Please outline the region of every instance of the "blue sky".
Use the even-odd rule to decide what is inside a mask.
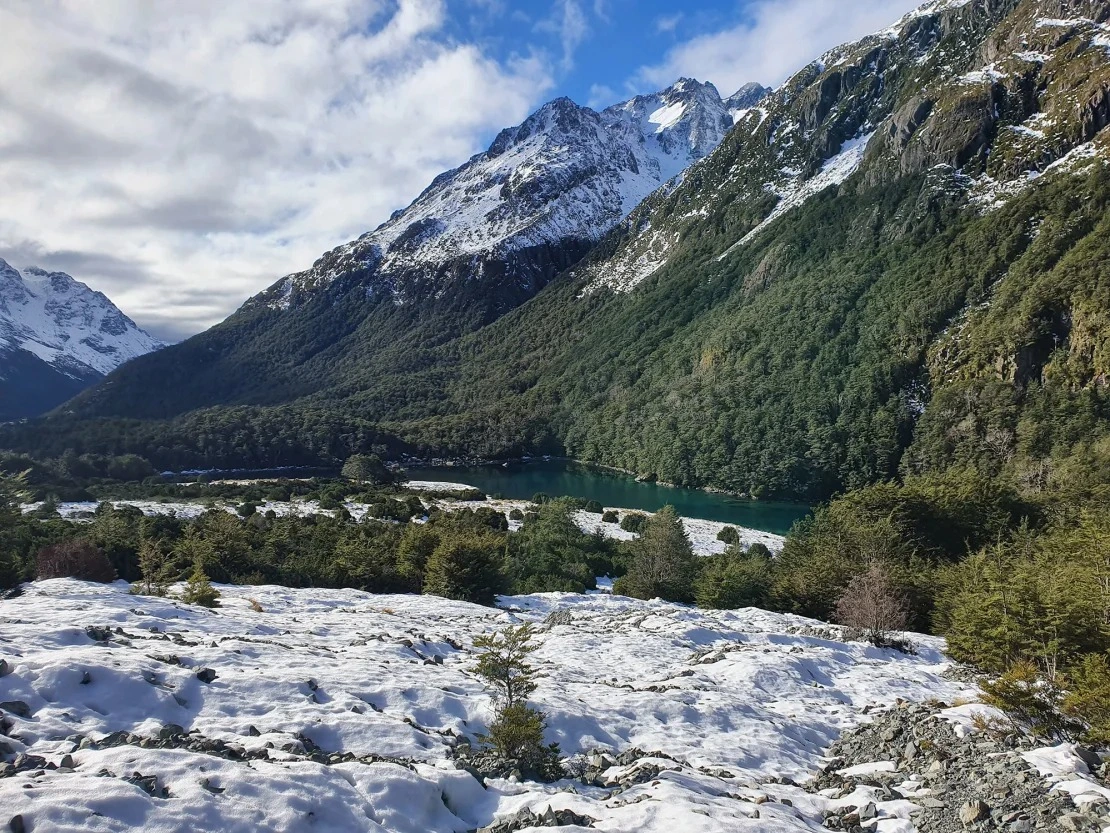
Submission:
[[[917,5],[917,0],[704,0],[698,3],[675,0],[454,0],[450,3],[452,28],[459,38],[476,43],[503,62],[524,54],[543,53],[552,71],[553,92],[592,106],[605,106],[638,93],[654,90],[676,79],[675,72],[715,83],[725,97],[750,80],[774,87],[825,49],[886,26]]]
[[[104,0],[56,3],[16,0],[0,3],[0,93],[6,121],[0,135],[0,256],[18,268],[34,265],[67,272],[107,295],[142,326],[171,341],[216,323],[281,276],[309,267],[321,254],[374,228],[417,196],[435,176],[484,149],[500,129],[519,123],[540,104],[560,94],[597,107],[668,86],[683,75],[711,82],[726,96],[749,80],[775,86],[826,50],[892,24],[917,0],[269,0]]]
[[[607,0],[603,2],[553,3],[548,0],[529,0],[499,4],[457,4],[452,18],[460,36],[482,44],[502,61],[533,48],[550,53],[556,81],[556,93],[592,106],[604,106],[654,88],[654,84],[637,74],[641,67],[661,64],[669,50],[695,36],[718,32],[749,19],[742,3],[726,0],[700,3],[686,11],[681,10],[685,4],[671,0]],[[754,79],[768,84],[774,79]],[[725,96],[733,90],[721,90]]]

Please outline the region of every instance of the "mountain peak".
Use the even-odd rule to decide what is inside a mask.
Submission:
[[[31,354],[71,378],[88,378],[106,374],[127,360],[164,346],[136,325],[103,295],[65,273],[30,266],[21,272],[0,259],[0,278],[7,279],[0,287],[0,354],[9,356],[20,351]]]
[[[735,115],[738,111],[747,110],[756,105],[770,94],[772,90],[754,81],[744,85],[725,100],[725,105],[728,110]]]
[[[287,277],[245,306],[284,308],[306,297],[305,292],[331,285],[338,277],[356,274],[370,296],[387,296],[397,305],[444,292],[456,267],[468,275],[483,274],[485,262],[551,246],[543,265],[514,265],[515,286],[499,293],[510,307],[527,299],[550,277],[554,259],[564,267],[623,219],[641,201],[716,148],[735,121],[714,85],[683,77],[664,90],[636,97],[597,112],[562,96],[542,105],[519,125],[502,130],[488,149],[455,170],[442,174],[407,208],[394,214],[381,227],[323,256],[310,270]],[[492,270],[501,276],[503,266]]]

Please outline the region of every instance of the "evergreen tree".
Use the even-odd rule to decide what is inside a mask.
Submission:
[[[503,560],[503,539],[491,531],[460,529],[451,529],[445,533],[429,557],[425,568],[422,592],[447,598],[492,606],[496,596],[503,588],[504,580],[501,571]]]
[[[346,460],[341,471],[342,477],[356,482],[374,485],[388,484],[395,480],[393,473],[386,467],[378,455],[355,454]]]
[[[724,554],[700,559],[700,569],[695,584],[695,599],[698,606],[711,609],[735,609],[743,607],[766,607],[772,580],[772,560],[759,554],[743,553],[731,548]]]
[[[681,602],[692,602],[694,593],[693,583],[697,572],[697,561],[681,521],[673,506],[667,506],[646,520],[640,537],[629,544],[631,561],[627,575],[618,580],[615,586],[615,592],[643,599],[661,598]]]
[[[171,577],[172,570],[161,541],[144,538],[140,544],[139,555],[139,568],[142,576],[140,581],[136,586],[136,591],[144,595],[165,596]]]
[[[181,598],[185,602],[211,608],[218,607],[220,594],[211,584],[200,559],[196,559],[193,570],[183,590]]]
[[[439,542],[439,537],[434,530],[425,524],[408,523],[403,529],[397,552],[397,572],[410,586],[412,590],[419,591],[423,583],[426,565]]]
[[[492,747],[499,757],[517,764],[524,774],[550,781],[563,777],[558,744],[544,745],[545,714],[527,705],[527,699],[536,689],[536,672],[527,659],[538,647],[531,642],[534,635],[533,626],[526,624],[516,627],[510,626],[499,634],[478,636],[473,643],[480,653],[475,671],[492,691],[495,704],[495,718],[486,734],[481,739]]]

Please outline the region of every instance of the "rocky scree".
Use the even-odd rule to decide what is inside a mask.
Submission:
[[[1110,803],[1093,801],[1078,808],[1068,795],[1052,791],[1052,786],[1020,754],[1043,745],[1016,730],[959,737],[951,724],[940,716],[938,705],[903,705],[844,735],[830,750],[831,759],[807,789],[831,798],[847,797],[859,785],[876,787],[884,801],[904,798],[918,805],[911,818],[919,833],[951,833],[962,830],[1028,833],[1035,831],[1099,831],[1110,825]],[[865,822],[876,817],[873,803],[850,811],[826,811],[825,827],[832,830],[863,831]],[[1110,772],[1110,766],[1096,751],[1079,747],[1077,753],[1095,776],[1105,781]],[[860,765],[879,761],[893,761],[896,770],[862,775],[840,774]]]

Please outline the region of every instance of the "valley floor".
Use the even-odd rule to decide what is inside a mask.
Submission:
[[[609,831],[816,831],[831,800],[775,780],[804,780],[821,766],[823,751],[844,732],[900,701],[952,700],[972,693],[948,676],[940,640],[915,635],[916,657],[836,639],[836,630],[805,619],[752,609],[713,612],[597,594],[505,597],[495,610],[426,596],[378,596],[352,591],[221,586],[222,606],[212,612],[167,599],[130,595],[127,586],[52,580],[25,585],[23,595],[0,603],[0,655],[9,663],[0,684],[8,737],[0,739],[3,756],[34,755],[0,778],[0,805],[8,816],[22,815],[26,831],[396,831],[407,833],[474,830],[522,810],[570,809]],[[463,738],[475,739],[491,716],[491,701],[473,673],[473,637],[526,620],[539,625],[537,663],[545,676],[531,701],[549,714],[548,740],[559,741],[565,754],[642,749],[603,773],[609,787],[491,781],[487,787],[452,763],[452,748]],[[909,801],[879,802],[879,832],[909,831]],[[204,668],[216,673],[209,683],[197,677]]]
[[[180,502],[127,499],[109,501],[117,507],[128,506],[136,508],[148,515],[176,515],[183,518],[198,517],[213,507],[235,514],[237,504],[232,501],[204,502],[200,501]],[[696,518],[682,518],[683,524],[696,555],[711,555],[725,552],[727,545],[716,537],[729,524]],[[482,506],[494,508],[508,516],[512,510],[529,511],[530,501],[487,498],[480,501],[424,497],[426,503],[448,511],[458,511]],[[635,535],[620,528],[619,523],[604,523],[599,514],[580,511],[574,515],[579,527],[588,534],[599,532],[606,537],[621,540],[633,539]],[[257,511],[263,513],[272,510],[279,516],[291,515],[334,514],[331,510],[322,509],[316,501],[295,500],[291,501],[268,501],[258,504]],[[739,533],[741,546],[748,547],[755,543],[762,543],[774,554],[783,548],[784,537],[759,530],[735,527]],[[96,502],[66,502],[58,505],[58,511],[62,518],[79,520],[90,516],[97,508]],[[473,488],[464,484],[415,481],[405,485],[414,491],[466,491]],[[366,504],[348,501],[345,506],[356,521],[364,521],[370,507]],[[41,503],[24,505],[24,512],[30,512],[40,507]],[[639,510],[616,509],[619,518]],[[510,529],[517,531],[523,522],[509,520]]]

